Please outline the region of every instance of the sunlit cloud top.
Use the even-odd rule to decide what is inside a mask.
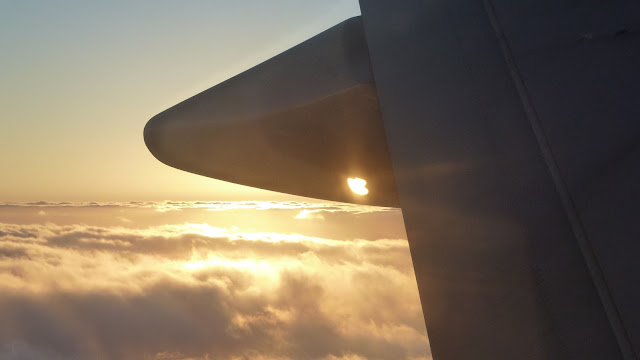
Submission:
[[[256,222],[241,223],[230,214],[247,211],[248,202],[238,203],[240,210],[231,203],[201,203],[171,202],[172,211],[155,211],[166,203],[7,204],[0,208],[0,315],[0,359],[60,360],[83,359],[166,359],[180,360],[197,359],[315,359],[332,360],[375,359],[429,359],[429,348],[406,238],[380,235],[391,224],[401,225],[398,211],[375,208],[363,213],[356,207],[336,207],[344,212],[327,212],[325,218],[295,219],[299,211],[334,210],[335,203],[315,208],[297,203],[256,203]],[[353,236],[329,235],[340,221],[363,228]],[[301,224],[297,232],[277,228],[274,223]],[[322,230],[312,235],[314,227],[320,224]],[[191,221],[182,222],[185,213]],[[260,223],[261,216],[269,221]]]
[[[385,207],[378,207],[344,203],[285,201],[178,201],[144,202],[135,201],[127,202],[52,202],[40,201],[38,202],[0,202],[0,207],[105,207],[140,208],[150,208],[160,212],[187,209],[204,209],[210,211],[220,211],[250,209],[251,210],[304,210],[316,212],[322,211],[329,212],[338,212],[365,213],[387,211],[397,211],[397,209]]]

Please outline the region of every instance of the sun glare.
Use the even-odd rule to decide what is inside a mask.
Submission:
[[[348,184],[350,188],[355,194],[362,195],[366,195],[370,192],[369,191],[366,187],[366,180],[359,178],[348,178]]]

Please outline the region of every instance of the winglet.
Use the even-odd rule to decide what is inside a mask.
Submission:
[[[292,194],[329,200],[384,206],[398,206],[394,180],[362,25],[360,17],[353,17],[263,63],[201,93],[153,117],[147,124],[144,131],[145,144],[157,159],[170,166],[201,175],[245,185]],[[369,192],[365,195],[356,194],[348,186],[348,178],[366,179]]]

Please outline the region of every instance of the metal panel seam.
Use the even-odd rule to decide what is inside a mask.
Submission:
[[[594,251],[576,209],[566,184],[560,173],[558,164],[555,159],[535,109],[530,98],[528,90],[518,68],[505,35],[501,27],[491,0],[483,0],[485,10],[499,43],[512,80],[516,88],[526,116],[529,122],[564,208],[570,224],[578,243],[591,276],[624,359],[629,360],[639,360],[631,345],[629,335],[621,319],[620,313],[613,299]]]

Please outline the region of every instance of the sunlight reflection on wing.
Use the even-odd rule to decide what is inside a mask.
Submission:
[[[347,181],[350,188],[355,194],[362,195],[362,196],[366,195],[370,192],[369,191],[366,187],[367,181],[363,179],[359,178],[348,178]]]

